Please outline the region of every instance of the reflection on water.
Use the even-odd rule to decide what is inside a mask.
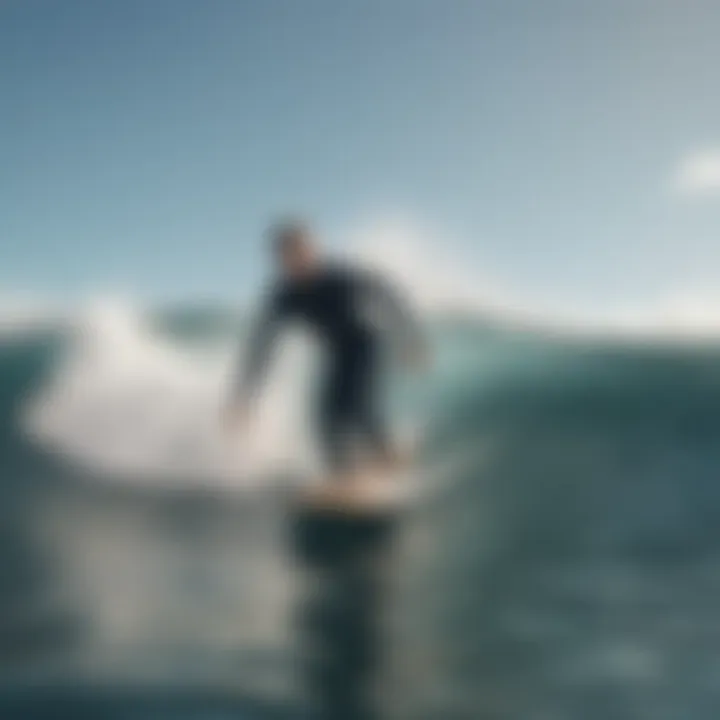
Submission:
[[[195,493],[172,493],[150,497],[138,492],[122,493],[87,488],[84,492],[53,493],[46,501],[39,522],[48,558],[54,569],[55,592],[82,617],[82,631],[70,653],[70,664],[83,672],[127,678],[149,676],[218,680],[279,685],[283,679],[289,644],[288,605],[291,600],[293,574],[283,546],[282,507],[259,495],[242,500]]]

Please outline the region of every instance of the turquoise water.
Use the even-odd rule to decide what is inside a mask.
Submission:
[[[433,325],[438,365],[427,378],[398,384],[393,401],[400,420],[420,416],[430,419],[421,453],[425,476],[433,489],[407,513],[394,573],[386,647],[389,664],[384,679],[397,717],[523,719],[716,718],[719,710],[720,627],[720,489],[720,347],[562,337],[467,320]],[[300,706],[292,665],[297,641],[291,617],[302,587],[285,547],[283,495],[275,486],[237,492],[213,480],[189,485],[133,476],[109,456],[88,460],[63,431],[77,421],[74,404],[54,427],[53,443],[27,425],[26,410],[59,384],[79,338],[60,329],[4,340],[0,348],[0,445],[3,461],[2,543],[0,547],[0,677],[3,701],[23,708],[21,717],[224,717],[251,698],[263,704],[256,714]],[[155,316],[151,329],[181,357],[222,344],[237,330],[234,319],[209,311]],[[115,412],[107,391],[92,387],[96,427]],[[118,362],[133,379],[140,377],[136,352]],[[101,439],[111,449],[116,414]],[[143,375],[142,398],[152,391],[152,377]],[[44,689],[24,705],[28,686]],[[203,468],[201,450],[188,462]],[[152,470],[152,452],[138,466]],[[106,376],[110,388],[120,374]]]

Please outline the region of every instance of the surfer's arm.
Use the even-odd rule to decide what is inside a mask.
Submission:
[[[388,325],[394,337],[398,339],[403,353],[406,357],[418,359],[427,355],[427,345],[424,333],[418,318],[409,301],[405,298],[403,293],[389,280],[374,273],[365,273],[362,277],[362,281],[366,290],[371,294],[373,304],[376,304],[383,323]]]
[[[245,405],[253,398],[263,381],[269,364],[279,329],[286,315],[286,304],[283,293],[275,291],[265,302],[250,332],[244,356],[244,362],[237,375],[232,400],[234,405],[238,403]]]

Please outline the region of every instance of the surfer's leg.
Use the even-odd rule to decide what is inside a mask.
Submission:
[[[358,432],[361,442],[370,455],[370,463],[381,470],[394,470],[404,464],[405,455],[395,443],[391,433],[386,415],[382,406],[381,387],[378,364],[373,362],[354,378],[354,389],[352,395],[354,400],[351,416],[351,424]]]
[[[318,428],[319,442],[324,463],[330,475],[337,479],[341,479],[350,474],[352,467],[352,457],[350,445],[348,439],[346,391],[342,378],[337,373],[333,373],[327,382],[320,399]]]
[[[314,506],[344,510],[359,509],[363,506],[363,496],[357,493],[361,486],[357,481],[361,480],[363,468],[358,464],[355,449],[350,441],[350,433],[353,429],[351,415],[352,405],[349,401],[348,386],[343,375],[330,374],[318,406],[318,437],[327,474],[323,481],[309,488],[304,500]]]
[[[393,455],[393,444],[390,437],[387,424],[382,412],[374,401],[370,399],[364,399],[363,403],[358,407],[354,417],[354,424],[358,429],[363,443],[374,459],[383,462]]]
[[[342,365],[329,375],[319,408],[319,434],[329,475],[324,481],[309,490],[306,501],[313,505],[343,511],[359,511],[372,510],[378,502],[383,502],[383,494],[376,493],[384,482],[387,468],[397,466],[392,461],[395,456],[388,439],[381,413],[376,413],[367,393],[369,389],[358,369],[357,362],[347,365]],[[374,480],[381,480],[379,485]]]

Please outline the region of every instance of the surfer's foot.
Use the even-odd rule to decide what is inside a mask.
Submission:
[[[364,469],[332,476],[317,485],[310,488],[305,492],[304,503],[319,509],[331,509],[350,512],[363,511],[371,511],[383,505],[388,487],[385,476],[366,467]]]
[[[413,460],[413,453],[411,448],[407,447],[395,447],[386,451],[379,457],[373,461],[371,471],[373,475],[377,474],[381,475],[400,472],[408,468]]]
[[[306,489],[305,494],[305,500],[315,506],[330,506],[346,504],[351,501],[362,479],[358,471],[345,471],[333,474],[325,478],[319,483]]]

